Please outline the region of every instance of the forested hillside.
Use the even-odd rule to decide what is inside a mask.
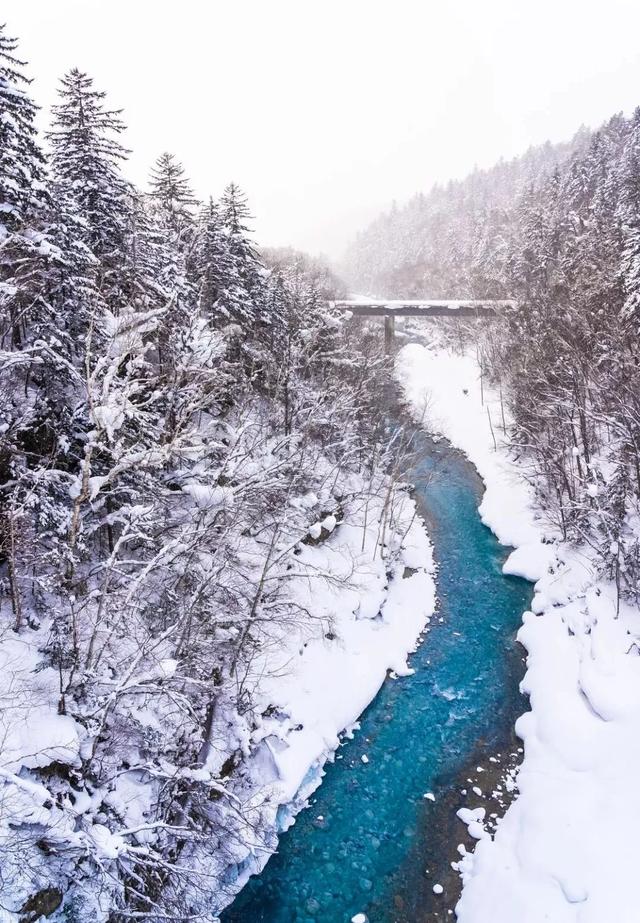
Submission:
[[[386,371],[377,346],[359,338],[326,307],[338,284],[325,267],[289,250],[261,257],[251,239],[246,199],[232,183],[219,200],[197,201],[179,161],[169,152],[158,157],[145,191],[125,179],[124,121],[87,74],[72,69],[61,80],[48,136],[40,139],[34,127],[36,112],[15,39],[3,28],[0,32],[0,624],[1,761],[0,886],[3,919],[29,921],[54,912],[65,921],[213,919],[243,867],[263,861],[274,846],[279,804],[292,799],[311,766],[318,770],[341,730],[357,716],[384,677],[393,643],[370,660],[367,692],[348,699],[335,672],[337,714],[324,708],[325,736],[293,716],[288,702],[322,694],[332,656],[343,656],[342,631],[378,617],[413,521],[412,502],[386,471],[389,458],[380,409]],[[424,623],[410,626],[405,653]],[[280,679],[291,675],[287,699]]]
[[[491,169],[475,171],[463,181],[452,181],[445,186],[436,186],[428,193],[419,193],[403,206],[394,205],[390,211],[381,215],[359,235],[347,251],[344,263],[345,274],[354,290],[383,297],[498,297],[504,288],[499,262],[511,241],[514,203],[525,191],[538,183],[588,143],[590,135],[586,129],[581,129],[570,143],[532,148],[523,156],[508,162],[502,161]]]
[[[477,328],[482,369],[501,383],[513,416],[512,444],[526,463],[548,514],[566,538],[596,547],[604,572],[614,578],[620,590],[637,597],[640,566],[638,523],[640,487],[640,108],[629,119],[618,114],[592,135],[582,130],[569,146],[535,148],[520,159],[437,189],[378,219],[354,244],[348,256],[352,287],[375,295],[510,298],[518,302],[500,321]]]

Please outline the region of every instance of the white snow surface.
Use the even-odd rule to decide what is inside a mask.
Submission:
[[[3,638],[0,649],[0,701],[6,703],[11,699],[12,707],[0,710],[0,775],[4,778],[19,774],[22,768],[38,768],[57,762],[74,766],[79,764],[80,737],[81,729],[72,718],[58,714],[53,706],[52,690],[56,690],[58,679],[54,669],[40,670],[34,683],[33,672],[38,662],[37,653],[19,638]]]
[[[531,710],[519,718],[515,729],[524,742],[524,759],[517,778],[518,796],[491,837],[473,811],[459,814],[479,841],[473,853],[465,853],[459,864],[464,889],[456,911],[460,923],[636,923],[640,917],[634,885],[636,873],[635,838],[640,822],[640,806],[635,789],[640,758],[640,658],[634,642],[640,635],[640,612],[623,602],[617,619],[613,586],[598,578],[588,549],[562,544],[536,509],[534,496],[504,445],[499,396],[484,385],[485,404],[481,404],[479,372],[474,358],[410,344],[398,355],[397,374],[417,419],[424,415],[426,427],[445,436],[475,464],[487,487],[479,513],[501,542],[515,547],[503,570],[536,581],[532,612],[525,613],[518,638],[527,650],[527,671],[521,687],[530,697]],[[497,443],[494,449],[487,407]]]

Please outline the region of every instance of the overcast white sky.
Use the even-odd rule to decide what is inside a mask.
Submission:
[[[337,257],[350,238],[383,208],[433,184],[521,152],[532,143],[569,138],[581,124],[597,125],[617,110],[629,111],[640,102],[640,2],[633,0],[267,0],[3,0],[0,16],[21,40],[21,56],[29,60],[35,98],[46,110],[54,97],[58,77],[73,65],[91,73],[114,107],[122,107],[129,128],[125,142],[133,151],[127,173],[143,185],[150,164],[163,149],[173,151],[183,162],[199,196],[217,195],[232,178],[249,194],[258,241],[270,245],[288,244]]]

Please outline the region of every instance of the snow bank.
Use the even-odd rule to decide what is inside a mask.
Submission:
[[[361,525],[343,523],[332,541],[324,547],[307,548],[306,555],[319,572],[343,567],[345,579],[352,567],[357,575],[350,586],[299,584],[298,602],[313,613],[327,628],[302,639],[294,634],[295,652],[290,643],[284,645],[278,659],[270,658],[270,668],[261,685],[261,696],[289,717],[284,727],[286,746],[272,749],[279,776],[278,795],[280,802],[294,801],[311,769],[320,767],[339,745],[339,735],[353,724],[374,698],[389,671],[405,676],[408,672],[407,658],[434,609],[435,593],[431,547],[422,524],[416,519],[405,539],[400,560],[393,565],[391,580],[387,578],[385,561],[371,556],[375,538],[371,528],[365,552],[358,551],[363,537]],[[283,728],[272,721],[265,725],[280,741]],[[403,580],[404,568],[417,566],[417,572]],[[317,786],[321,778],[319,770],[312,782]],[[407,515],[414,503],[406,498]]]
[[[640,756],[640,659],[635,641],[640,637],[639,611],[623,604],[617,619],[613,587],[597,578],[588,550],[549,540],[550,531],[537,512],[532,492],[507,454],[501,435],[501,409],[498,395],[485,389],[485,407],[481,402],[478,370],[472,357],[432,351],[413,344],[400,351],[397,374],[415,414],[465,452],[478,469],[487,488],[479,513],[501,542],[516,546],[504,569],[536,581],[533,612],[525,613],[519,638],[527,650],[527,671],[521,688],[530,696],[531,710],[519,719],[515,729],[524,742],[524,760],[516,780],[521,795],[508,809],[493,838],[483,832],[473,854],[466,854],[460,863],[464,888],[456,911],[460,923],[635,923],[640,919],[633,883],[635,876],[635,833],[640,823],[640,808],[634,795]],[[481,825],[478,818],[462,817],[463,822]]]
[[[502,430],[502,412],[498,397],[484,389],[484,407],[481,402],[479,371],[474,358],[468,355],[458,356],[445,352],[432,352],[416,343],[403,348],[398,358],[397,373],[407,399],[417,419],[423,419],[428,429],[443,435],[470,458],[485,483],[486,489],[479,511],[482,521],[491,528],[501,543],[518,549],[507,562],[506,572],[536,580],[544,572],[553,555],[550,546],[542,544],[542,533],[536,514],[530,489],[504,451],[495,451],[491,428],[500,449],[505,445]]]
[[[22,768],[32,769],[45,767],[54,762],[75,766],[79,765],[80,737],[84,730],[71,718],[57,713],[58,676],[53,669],[38,670],[36,682],[33,677],[39,660],[37,652],[16,635],[3,638],[0,650],[0,700],[3,704],[0,714],[0,773],[6,778],[19,773]]]
[[[296,626],[274,627],[272,638],[254,664],[254,673],[261,678],[256,691],[256,710],[263,715],[251,737],[247,769],[261,797],[261,826],[274,832],[267,840],[271,848],[277,849],[277,834],[290,825],[322,780],[324,763],[333,759],[342,734],[357,727],[357,719],[375,697],[390,671],[399,676],[411,673],[406,658],[414,649],[435,608],[432,548],[423,524],[415,514],[415,503],[406,492],[401,492],[394,514],[395,525],[388,535],[385,557],[379,555],[380,523],[383,512],[381,498],[372,498],[366,518],[363,508],[352,508],[340,523],[334,515],[327,515],[308,531],[312,541],[300,546],[298,559],[306,574],[327,574],[329,579],[299,579],[291,583],[292,612],[311,613]],[[257,850],[249,849],[238,860],[234,875],[227,875],[229,901],[251,875],[260,871],[270,856],[262,844]]]

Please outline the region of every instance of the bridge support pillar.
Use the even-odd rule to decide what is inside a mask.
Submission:
[[[385,353],[389,354],[392,350],[394,342],[395,322],[395,317],[392,315],[385,315]]]

